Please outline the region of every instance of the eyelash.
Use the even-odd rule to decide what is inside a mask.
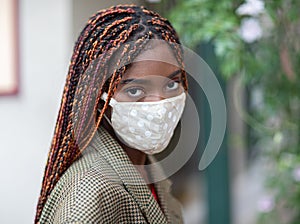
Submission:
[[[130,91],[135,90],[139,91],[143,91],[144,93],[144,90],[142,88],[138,87],[130,87],[125,90],[126,94],[127,94],[131,97],[140,97],[138,96],[134,96],[130,95]]]
[[[177,89],[179,86],[180,80],[176,79],[178,80],[172,80],[169,82],[168,82],[166,86],[167,86],[167,88],[170,83],[174,84],[172,83],[177,83],[178,84],[176,88],[171,90],[172,91],[173,90],[177,90]]]
[[[141,87],[135,86],[131,86],[133,87],[127,87],[129,88],[125,89],[125,93],[130,97],[139,98],[141,98],[144,93],[145,95],[145,90]],[[176,91],[178,89],[179,85],[181,82],[181,80],[179,79],[175,79],[170,81],[166,84],[165,90],[168,91]],[[171,83],[177,83],[178,85],[175,89],[167,90],[168,86]],[[129,92],[133,90],[140,91],[142,91],[142,93],[137,96],[130,95],[132,94]]]

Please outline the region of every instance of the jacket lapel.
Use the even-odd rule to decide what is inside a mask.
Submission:
[[[156,183],[155,185],[158,193],[161,206],[163,210],[166,215],[168,222],[169,223],[183,223],[182,217],[181,212],[182,214],[180,203],[171,195],[170,190],[171,182],[168,180],[164,180],[164,181]]]
[[[101,154],[114,170],[120,178],[125,188],[131,195],[139,206],[143,215],[149,223],[167,223],[167,217],[163,213],[144,180],[134,166],[126,154],[116,140],[111,137],[103,127],[100,127],[95,135],[91,144]],[[160,186],[156,186],[160,200],[164,201],[162,188]],[[168,214],[166,210],[165,211],[163,207],[165,214]]]
[[[157,162],[154,157],[150,156],[149,157],[150,162],[152,165],[150,171],[158,196],[161,207],[168,221],[168,223],[182,223],[181,208],[179,203],[171,194],[171,187],[172,183],[165,175],[160,165],[157,164]],[[158,180],[163,179],[162,182]]]

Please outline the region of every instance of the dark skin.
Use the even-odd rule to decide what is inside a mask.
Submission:
[[[145,54],[141,57],[143,61],[133,62],[125,73],[113,96],[114,99],[119,102],[146,102],[157,101],[176,96],[183,92],[183,89],[181,81],[181,70],[176,66],[175,58],[170,59],[175,62],[172,64],[160,61],[146,60],[142,58]],[[133,164],[138,165],[145,165],[147,161],[147,154],[139,150],[130,147],[119,140],[110,124],[103,118],[103,125],[113,138],[115,138],[124,150]],[[149,183],[147,173],[143,166],[139,166],[138,170],[142,177]],[[106,112],[106,116],[111,120],[111,112],[112,108],[109,106]],[[155,50],[147,51],[147,54],[158,54]],[[167,55],[160,54],[162,57]],[[173,57],[168,54],[167,57]]]

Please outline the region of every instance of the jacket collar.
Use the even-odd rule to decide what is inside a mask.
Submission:
[[[127,155],[115,139],[113,139],[107,131],[103,127],[99,127],[92,142],[93,145],[96,149],[105,159],[115,171],[119,177],[125,188],[131,195],[135,200],[141,209],[142,212],[149,223],[167,223],[170,219],[169,214],[170,210],[168,209],[167,202],[165,195],[168,194],[170,187],[170,181],[167,180],[160,183],[155,183],[155,185],[160,203],[162,207],[162,210],[157,202],[153,196],[146,183],[132,163]],[[155,180],[155,175],[163,175],[163,173],[159,166],[152,166],[150,171],[151,175]],[[151,163],[155,162],[154,158],[148,156],[148,158]]]

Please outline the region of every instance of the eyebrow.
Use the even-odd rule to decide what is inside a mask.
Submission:
[[[144,79],[136,79],[132,78],[130,79],[126,79],[121,81],[120,84],[136,83],[143,84],[143,83],[145,84],[150,82],[150,80]],[[167,78],[171,79],[175,76],[182,72],[182,71],[183,70],[179,69],[175,71],[174,72],[167,76]]]

